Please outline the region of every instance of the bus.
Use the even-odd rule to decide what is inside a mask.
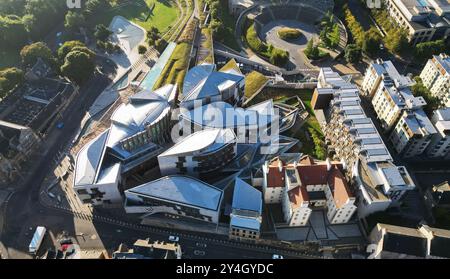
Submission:
[[[40,247],[45,236],[46,230],[46,228],[41,226],[38,226],[34,234],[30,244],[29,247],[29,253],[35,255],[36,255]]]

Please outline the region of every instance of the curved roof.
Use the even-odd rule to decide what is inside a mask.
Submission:
[[[245,76],[234,73],[224,72],[219,72],[215,71],[215,65],[207,64],[202,64],[191,69],[187,74],[184,81],[183,92],[183,101],[192,101],[218,95],[224,90],[243,80]]]
[[[236,140],[236,137],[234,133],[231,129],[221,130],[223,129],[207,129],[195,133],[188,136],[184,139],[168,150],[160,155],[159,157],[162,157],[174,155],[178,155],[197,152],[203,151],[203,153],[207,153],[211,152],[220,148],[226,144],[230,143]]]
[[[234,107],[228,103],[220,101],[221,102],[215,102],[192,110],[190,111],[182,108],[180,112],[182,117],[201,126],[206,127],[223,129],[228,128],[233,128],[241,126],[265,126],[279,119],[279,115],[275,114],[272,100],[267,101],[246,109]]]
[[[218,211],[221,203],[223,191],[213,186],[196,179],[185,176],[173,175],[175,176],[167,176],[128,190],[124,194],[131,193],[141,196],[154,197],[170,201],[203,208],[210,210]]]
[[[77,156],[76,162],[75,175],[74,182],[75,186],[80,185],[88,185],[94,183],[101,160],[103,156],[105,142],[106,142],[109,131],[109,129],[101,134],[96,138],[90,142],[80,150]]]

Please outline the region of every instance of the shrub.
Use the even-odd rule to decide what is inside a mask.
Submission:
[[[292,28],[286,27],[279,29],[277,33],[280,38],[284,40],[291,40],[298,39],[302,34],[300,31],[300,30]]]
[[[147,47],[143,45],[139,45],[138,48],[138,53],[141,54],[145,54],[147,51]]]

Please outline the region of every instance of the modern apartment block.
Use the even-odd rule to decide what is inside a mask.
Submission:
[[[450,3],[445,0],[384,0],[385,9],[389,12],[391,19],[401,27],[407,30],[409,41],[414,44],[439,39],[446,39],[450,33],[450,27],[449,23],[450,15]]]
[[[386,85],[395,85],[396,88],[406,88],[411,86],[415,84],[415,83],[409,76],[401,75],[393,64],[390,60],[385,61],[381,59],[377,59],[377,60],[370,64],[365,73],[362,85],[362,94],[368,96],[372,98],[373,96],[379,88],[382,81]]]
[[[391,130],[397,123],[404,110],[414,110],[419,109],[426,105],[426,103],[423,97],[414,97],[409,87],[415,83],[407,76],[400,75],[394,66],[391,61],[384,61],[380,59],[370,65],[366,71],[363,83],[362,88],[366,95],[370,97],[374,109],[383,127],[386,131]]]
[[[446,107],[450,107],[450,57],[444,53],[439,55],[435,55],[430,59],[428,61],[421,73],[420,76],[425,87],[429,89],[432,95],[440,100],[441,105]]]
[[[186,174],[197,177],[202,173],[206,173],[215,171],[223,167],[236,157],[237,148],[236,137],[232,129],[206,129],[190,135],[183,139],[174,146],[158,156],[159,167],[162,175],[164,176],[176,174]]]
[[[402,153],[403,157],[408,158],[417,156],[423,153],[430,143],[433,137],[437,132],[435,128],[422,109],[418,110],[412,111],[404,111],[398,122],[392,132],[390,140],[398,154]]]
[[[363,218],[378,211],[385,211],[388,207],[399,205],[407,191],[414,189],[415,185],[405,168],[396,166],[392,163],[393,159],[370,118],[366,116],[360,104],[359,91],[357,87],[341,77],[330,68],[322,68],[318,80],[318,87],[314,93],[312,102],[313,108],[318,116],[323,131],[330,151],[335,153],[334,158],[342,161],[345,167],[347,178],[352,181],[358,200],[357,207],[359,217]]]
[[[281,203],[285,221],[290,226],[305,226],[308,222],[310,216],[314,208],[326,208],[329,222],[333,224],[346,223],[350,220],[353,214],[356,210],[355,202],[355,198],[350,190],[348,183],[343,173],[344,169],[344,165],[340,162],[322,161],[317,161],[308,156],[304,156],[300,160],[289,163],[284,162],[278,157],[270,162],[266,162],[263,168],[263,184],[264,200],[268,203]]]
[[[229,235],[231,239],[246,240],[256,240],[260,238],[260,234],[262,219],[262,193],[257,189],[238,178],[235,181],[232,204],[232,211],[230,215],[230,230]]]
[[[445,158],[450,159],[450,108],[445,108],[434,111],[431,121],[435,128],[437,132],[433,136],[427,150],[427,156],[435,158]]]

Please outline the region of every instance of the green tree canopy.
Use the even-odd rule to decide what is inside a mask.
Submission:
[[[0,72],[0,98],[2,98],[6,96],[12,89],[19,85],[23,83],[24,79],[24,75],[23,71],[17,68],[8,68],[1,71]]]
[[[80,13],[75,11],[68,11],[65,17],[65,20],[64,27],[70,30],[76,30],[83,26],[85,22],[85,18],[84,18],[83,14]]]
[[[363,41],[362,49],[367,55],[372,56],[376,56],[379,50],[382,40],[381,36],[378,31],[375,27],[371,27],[365,34],[365,37]]]
[[[73,49],[77,47],[86,47],[85,44],[79,41],[67,41],[58,49],[57,54],[60,61],[64,61],[65,58],[69,52]]]
[[[52,53],[52,51],[48,48],[46,44],[42,42],[37,42],[26,46],[21,50],[20,55],[22,59],[22,63],[26,66],[30,66],[34,65],[37,61],[38,58],[44,59],[42,60],[52,66],[56,65],[55,64],[55,58]]]
[[[61,67],[61,73],[72,81],[78,84],[82,84],[86,82],[91,76],[94,72],[95,68],[95,64],[89,55],[84,52],[75,50],[68,53],[65,59],[64,63]]]
[[[98,41],[106,42],[107,41],[109,37],[112,33],[105,25],[101,24],[97,25],[95,29],[96,29],[94,35]]]
[[[419,59],[420,62],[424,62],[425,60],[429,59],[434,55],[438,55],[441,53],[445,53],[446,49],[446,45],[444,40],[438,40],[434,41],[418,43],[415,47],[414,52],[415,58]]]
[[[26,44],[28,35],[23,22],[22,19],[17,16],[13,15],[8,15],[6,16],[0,16],[0,49],[10,49],[19,48]]]
[[[362,57],[362,53],[360,48],[355,44],[348,44],[345,50],[345,58],[348,63],[356,63],[360,61]]]

